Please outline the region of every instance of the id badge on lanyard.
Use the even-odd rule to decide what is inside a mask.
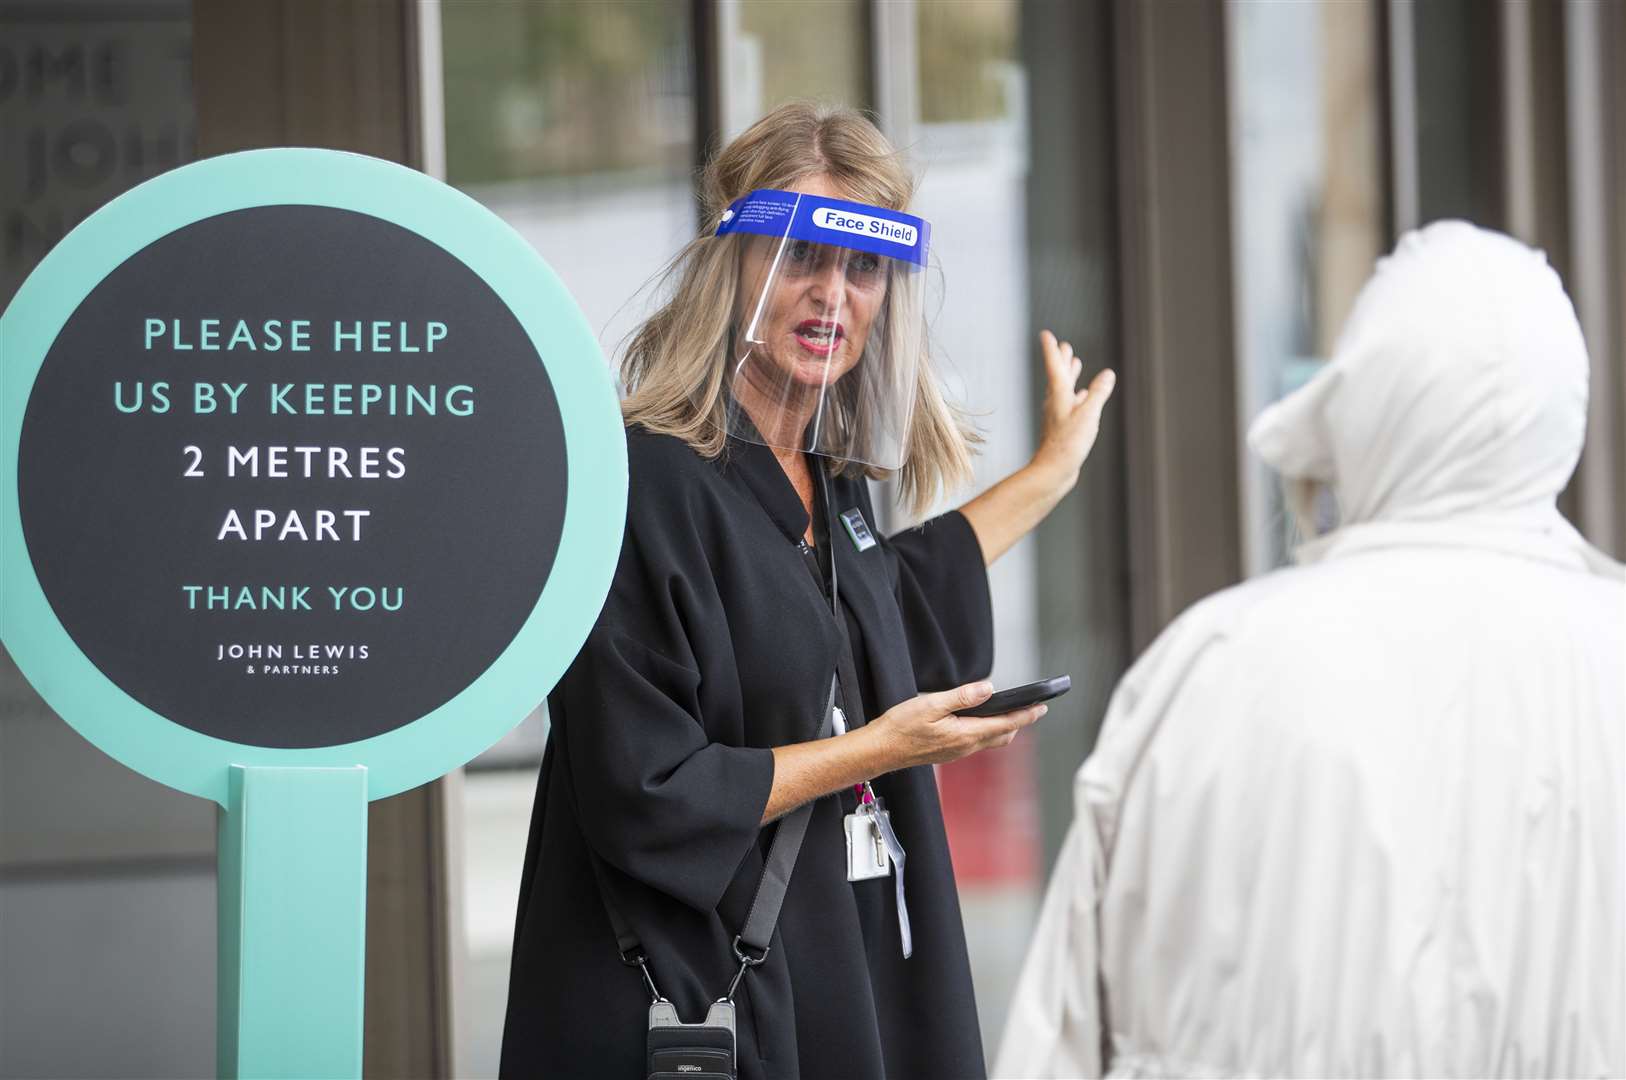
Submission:
[[[847,865],[847,879],[853,882],[890,876],[892,867],[882,823],[887,817],[886,811],[879,809],[879,802],[865,802],[854,812],[847,815],[844,820],[846,837]]]
[[[901,949],[905,958],[912,956],[912,935],[905,896],[904,879],[905,852],[892,827],[889,814],[869,783],[859,785],[860,804],[857,810],[845,816],[848,881],[853,882],[894,876]]]
[[[859,799],[859,808],[844,817],[848,881],[853,882],[894,876],[901,947],[904,958],[912,956],[912,938],[904,887],[904,868],[906,856],[882,801],[874,793],[872,786],[867,780],[855,789]],[[847,729],[844,713],[838,708],[833,708],[832,719],[836,734],[843,734]]]
[[[844,817],[847,860],[847,879],[853,882],[890,876],[892,869],[892,861],[887,842],[887,834],[890,830],[890,820],[879,799],[875,797],[872,786],[867,781],[854,789],[859,801],[858,809]],[[839,706],[831,709],[835,735],[845,734],[848,729],[845,714]]]
[[[859,807],[841,821],[847,832],[847,881],[852,882],[867,882],[873,878],[888,877],[893,871],[893,857],[886,847],[886,835],[891,829],[891,821],[872,787],[865,781],[854,789],[859,798]],[[831,722],[838,735],[847,735],[847,714],[838,707],[831,710]]]

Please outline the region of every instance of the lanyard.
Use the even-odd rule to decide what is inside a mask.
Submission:
[[[845,620],[839,601],[839,579],[834,540],[834,514],[825,470],[820,465],[817,470],[824,520],[824,548],[830,553],[829,599],[837,637],[837,667],[832,676],[829,712],[821,721],[821,728],[826,720],[835,726],[832,735],[845,733],[847,726],[844,712],[834,704],[839,690],[842,703],[863,721],[863,708]],[[871,783],[865,780],[854,788],[859,804],[859,813],[871,819],[892,862],[902,952],[905,958],[912,956],[912,935],[905,894],[904,873],[906,854]],[[799,537],[796,544],[821,596],[825,593],[825,581],[816,550]],[[750,492],[766,512],[755,492]]]
[[[825,522],[824,545],[829,554],[831,607],[838,637],[837,664],[834,682],[840,688],[842,704],[855,710],[860,722],[864,722],[862,701],[846,623],[839,604],[839,579],[835,546],[834,508],[831,502],[825,470],[821,467],[818,472]],[[906,854],[870,781],[866,780],[854,787],[859,803],[858,814],[869,819],[885,847],[892,863],[902,953],[905,958],[912,956],[912,935],[906,900],[904,876]],[[817,554],[802,541],[800,545],[822,590],[822,576],[818,572]],[[843,734],[847,728],[844,714],[832,706],[833,734]]]

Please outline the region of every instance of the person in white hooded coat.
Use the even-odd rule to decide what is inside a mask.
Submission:
[[[1589,363],[1573,308],[1543,256],[1502,235],[1449,221],[1406,235],[1365,287],[1330,362],[1312,381],[1259,416],[1248,443],[1289,482],[1331,485],[1342,524],[1297,552],[1299,564],[1208,597],[1177,619],[1124,677],[1075,786],[1076,817],[1057,864],[995,1066],[995,1076],[1626,1076],[1626,570],[1585,543],[1555,507],[1583,447]]]

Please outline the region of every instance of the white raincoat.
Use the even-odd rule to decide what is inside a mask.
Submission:
[[[1365,288],[1331,362],[1309,385],[1264,412],[1249,434],[1252,448],[1285,475],[1331,482],[1344,524],[1298,554],[1301,564],[1214,595],[1177,619],[1128,673],[1113,697],[1099,743],[1075,780],[1076,816],[1049,889],[994,1072],[1000,1077],[1123,1076],[1620,1076],[1626,1073],[1626,571],[1581,540],[1554,507],[1583,445],[1588,359],[1572,308],[1542,256],[1502,236],[1450,221],[1407,235]]]

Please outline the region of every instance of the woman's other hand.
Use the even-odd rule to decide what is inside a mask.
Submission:
[[[773,747],[775,774],[761,820],[764,825],[808,801],[901,768],[953,761],[984,749],[1008,745],[1020,730],[1044,715],[1048,708],[1042,704],[991,717],[954,716],[954,710],[971,708],[987,700],[993,691],[990,683],[980,681],[938,693],[924,694],[900,703],[863,726],[839,736]]]
[[[1096,440],[1103,409],[1115,386],[1115,372],[1104,368],[1082,391],[1076,387],[1083,370],[1083,360],[1076,356],[1070,343],[1058,341],[1052,331],[1044,330],[1039,336],[1047,383],[1047,391],[1042,412],[1042,427],[1040,444],[1032,459],[1032,465],[1050,475],[1059,487],[1067,491],[1076,484],[1081,468]]]
[[[1008,745],[1020,731],[1047,713],[1047,705],[1040,704],[989,717],[956,716],[956,710],[973,708],[990,698],[993,687],[987,682],[976,682],[942,692],[923,694],[899,703],[860,729],[876,742],[876,755],[883,772],[924,764],[939,764],[957,760],[982,750]]]

